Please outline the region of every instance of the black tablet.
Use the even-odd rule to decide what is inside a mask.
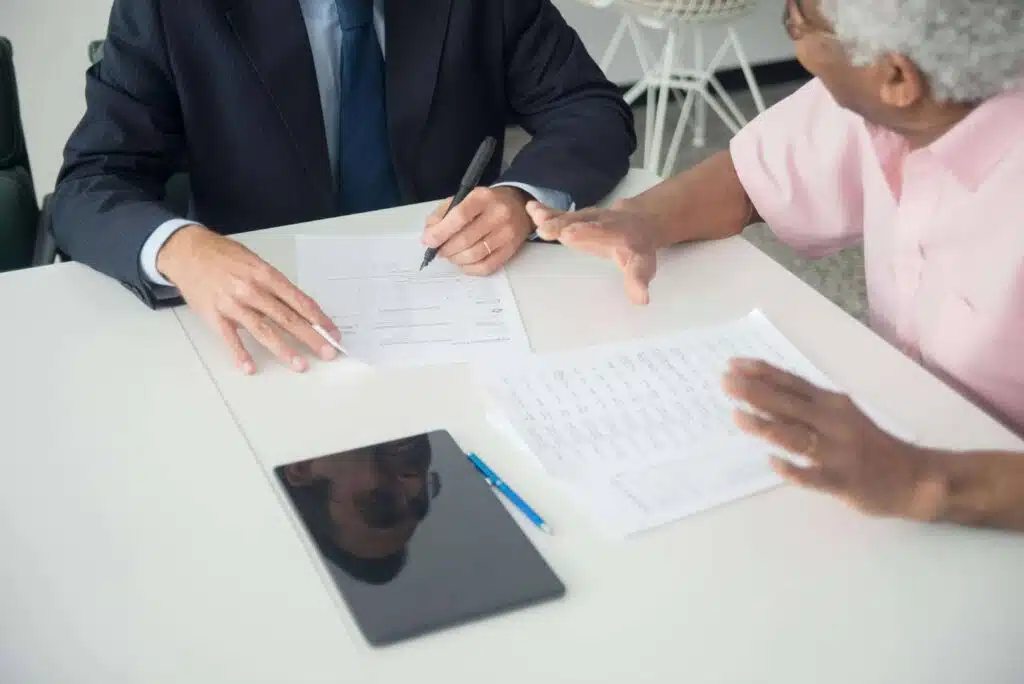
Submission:
[[[447,431],[438,431],[351,450],[276,468],[276,474],[321,559],[368,642],[378,646],[562,596],[566,589]]]

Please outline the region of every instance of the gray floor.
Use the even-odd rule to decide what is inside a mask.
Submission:
[[[748,240],[852,315],[863,320],[866,315],[866,300],[862,250],[858,247],[849,249],[821,260],[809,261],[799,258],[785,245],[776,240],[766,225],[750,227],[744,235]],[[731,135],[729,130],[709,111],[706,147],[699,149],[692,148],[689,136],[685,137],[676,166],[677,172],[693,166],[712,154],[726,148]],[[763,87],[762,92],[768,106],[784,98],[796,89],[800,84]],[[733,95],[738,107],[749,116],[755,112],[753,101],[748,93],[739,93]],[[520,149],[527,139],[520,131],[510,136],[508,147],[510,152]],[[642,107],[635,109],[639,140],[644,140],[645,111]],[[679,107],[672,107],[669,117],[669,135],[674,127]],[[639,167],[643,164],[642,149],[634,157],[632,166]]]

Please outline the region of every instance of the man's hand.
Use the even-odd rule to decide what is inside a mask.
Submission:
[[[422,239],[426,246],[438,249],[438,255],[455,264],[467,275],[485,276],[496,272],[513,257],[533,231],[533,225],[525,210],[527,195],[518,189],[510,187],[487,188],[479,187],[472,191],[465,200],[444,217],[452,198],[442,203],[429,219]]]
[[[653,215],[634,209],[627,201],[617,203],[610,209],[591,208],[576,212],[562,213],[535,202],[528,203],[527,210],[537,228],[537,233],[542,239],[559,242],[571,248],[600,257],[613,260],[624,275],[626,292],[632,302],[645,306],[650,301],[649,286],[657,271],[657,224]]]
[[[248,374],[255,373],[255,363],[239,337],[238,328],[245,328],[262,345],[295,371],[302,372],[308,368],[306,359],[287,342],[281,332],[286,332],[326,361],[336,357],[336,351],[312,329],[311,324],[317,323],[340,340],[337,328],[313,300],[304,294],[283,275],[240,244],[200,226],[183,227],[171,237],[158,253],[157,268],[179,291],[188,304],[212,327],[219,332],[229,347],[238,367]]]
[[[790,453],[804,456],[810,464],[803,468],[781,458],[773,457],[773,466],[782,477],[795,484],[829,493],[867,514],[902,517],[922,521],[931,521],[939,517],[944,495],[943,479],[935,476],[930,453],[899,440],[878,428],[848,397],[819,388],[800,378],[759,361],[734,360],[724,379],[724,389],[729,395],[750,407],[755,412],[737,411],[735,418],[737,424],[744,432],[760,438]]]

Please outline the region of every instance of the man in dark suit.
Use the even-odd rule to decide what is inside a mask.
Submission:
[[[486,275],[501,267],[534,232],[524,204],[532,198],[564,209],[597,201],[624,175],[635,143],[631,113],[549,0],[206,0],[185,3],[162,0],[115,0],[102,60],[87,73],[87,113],[70,139],[54,200],[54,227],[59,245],[68,255],[124,282],[152,307],[180,296],[223,336],[245,373],[256,369],[237,332],[242,328],[298,372],[308,366],[283,332],[327,359],[335,354],[309,326],[314,322],[337,334],[332,322],[310,298],[244,247],[224,235],[439,198],[452,194],[481,140],[489,135],[503,141],[506,124],[519,123],[535,137],[503,174],[495,157],[480,188],[446,218],[430,220],[423,240],[470,274]],[[188,216],[176,215],[162,201],[164,184],[174,172],[185,169],[190,174],[192,206]]]

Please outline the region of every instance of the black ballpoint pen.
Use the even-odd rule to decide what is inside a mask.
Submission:
[[[479,184],[485,170],[491,160],[498,142],[494,137],[487,137],[481,144],[462,179],[460,186],[451,203],[446,211],[445,216],[463,201]],[[434,248],[427,248],[419,270],[422,270],[432,262],[437,255],[438,249]]]

